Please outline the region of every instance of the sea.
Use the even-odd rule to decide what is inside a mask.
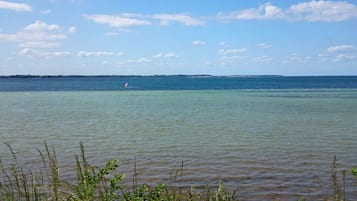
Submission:
[[[80,155],[80,143],[83,143],[88,162],[99,167],[104,165],[109,159],[119,159],[119,173],[126,173],[125,184],[132,184],[134,176],[137,182],[153,185],[159,183],[163,183],[183,189],[193,187],[199,191],[208,188],[215,189],[221,180],[229,191],[237,190],[237,196],[243,200],[296,200],[304,196],[307,200],[322,200],[334,192],[331,176],[333,159],[336,155],[338,179],[341,187],[345,189],[346,200],[357,200],[357,184],[351,172],[351,167],[357,167],[357,76],[217,76],[199,75],[191,76],[183,75],[169,76],[158,75],[154,76],[18,76],[0,77],[0,142],[0,158],[2,162],[11,161],[11,152],[6,144],[10,145],[16,154],[17,160],[27,169],[34,171],[43,166],[39,152],[45,152],[44,141],[55,148],[60,167],[60,175],[70,182],[75,182],[75,155]],[[342,171],[346,172],[344,181]]]

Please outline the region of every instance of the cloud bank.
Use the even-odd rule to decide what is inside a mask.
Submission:
[[[286,9],[276,6],[269,2],[261,5],[257,8],[250,8],[242,10],[230,12],[231,13],[220,13],[217,15],[218,19],[227,21],[238,20],[281,20],[298,21],[321,22],[337,22],[351,19],[357,17],[357,6],[351,3],[343,1],[325,1],[321,0],[317,1],[304,2],[291,5],[290,7]]]
[[[102,24],[107,25],[111,27],[122,28],[134,26],[150,25],[152,23],[149,21],[142,18],[144,17],[138,14],[128,13],[122,13],[124,14],[114,15],[107,15],[103,14],[93,15],[84,15],[85,18],[99,24]]]
[[[68,37],[62,32],[62,28],[56,24],[48,24],[44,22],[38,20],[33,23],[26,26],[22,30],[12,34],[0,34],[0,41],[8,41],[18,43],[18,46],[22,47],[35,48],[46,48],[59,46],[62,43],[58,42]]]
[[[16,3],[5,1],[0,1],[0,9],[4,9],[11,10],[19,12],[28,12],[32,11],[32,7],[30,5],[23,3]]]
[[[122,13],[115,15],[100,14],[88,15],[84,15],[85,18],[99,24],[102,24],[117,28],[125,28],[133,26],[140,26],[158,24],[162,26],[166,26],[174,23],[178,23],[187,26],[202,26],[206,24],[205,21],[193,17],[187,14],[165,14],[143,15],[135,13]]]

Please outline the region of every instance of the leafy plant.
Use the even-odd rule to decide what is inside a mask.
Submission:
[[[125,178],[125,174],[119,174],[115,173],[118,167],[119,161],[115,159],[113,160],[109,160],[103,168],[101,169],[90,166],[87,162],[84,155],[84,148],[81,142],[81,155],[82,161],[79,160],[78,156],[76,156],[77,168],[78,179],[78,183],[76,187],[76,195],[72,194],[68,200],[85,201],[96,200],[100,198],[100,200],[113,200],[118,197],[116,193],[122,188],[118,183]],[[110,179],[106,177],[111,176]]]
[[[356,178],[354,179],[357,180],[357,168],[353,167],[351,171],[352,175]]]
[[[129,192],[124,193],[124,198],[122,198],[126,201],[145,201],[149,200],[154,201],[164,200],[164,195],[167,190],[166,186],[163,184],[159,184],[155,186],[152,188],[150,188],[150,186],[146,184],[144,184],[139,187],[138,187],[132,192],[129,191]]]
[[[228,194],[222,181],[219,181],[219,186],[216,192],[216,201],[224,201],[228,200]]]

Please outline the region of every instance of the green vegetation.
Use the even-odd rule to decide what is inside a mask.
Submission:
[[[357,182],[357,168],[353,167],[355,168],[352,168],[352,171],[351,171],[354,176]]]
[[[0,200],[9,201],[17,201],[21,200],[28,201],[98,201],[110,201],[114,200],[133,201],[193,201],[197,200],[212,201],[227,201],[240,200],[237,195],[237,191],[229,192],[227,191],[222,181],[219,181],[217,189],[212,192],[209,187],[204,191],[196,191],[194,187],[184,192],[181,188],[170,187],[164,184],[158,184],[154,186],[144,185],[138,185],[136,175],[136,164],[133,179],[133,186],[127,186],[120,184],[125,177],[125,174],[120,174],[117,172],[119,161],[115,159],[107,162],[102,168],[91,166],[86,160],[83,144],[80,144],[81,152],[80,156],[75,155],[77,172],[77,180],[74,185],[61,179],[58,169],[59,168],[54,147],[50,147],[44,142],[46,152],[44,153],[38,150],[44,167],[35,172],[26,172],[23,168],[18,165],[17,157],[11,146],[6,143],[12,155],[12,159],[6,167],[0,159]],[[337,171],[337,160],[335,155],[332,165],[331,178],[333,189],[333,195],[323,200],[346,201],[345,186],[346,171],[342,171],[342,187],[339,181]],[[181,169],[176,172],[175,179],[178,175],[182,177],[183,163],[181,163]],[[352,167],[352,173],[357,181],[357,169]],[[299,198],[298,201],[308,201],[304,198]]]

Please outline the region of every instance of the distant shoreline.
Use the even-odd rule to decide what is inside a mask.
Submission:
[[[234,78],[262,78],[260,77],[266,78],[273,77],[271,78],[280,77],[356,77],[357,75],[296,75],[292,76],[280,75],[219,75],[199,74],[195,74],[191,75],[187,74],[177,74],[171,75],[159,74],[155,74],[153,75],[0,75],[0,78],[89,78],[104,77],[121,77],[125,78],[132,77],[178,77],[199,78],[221,77],[229,78],[231,77]]]

